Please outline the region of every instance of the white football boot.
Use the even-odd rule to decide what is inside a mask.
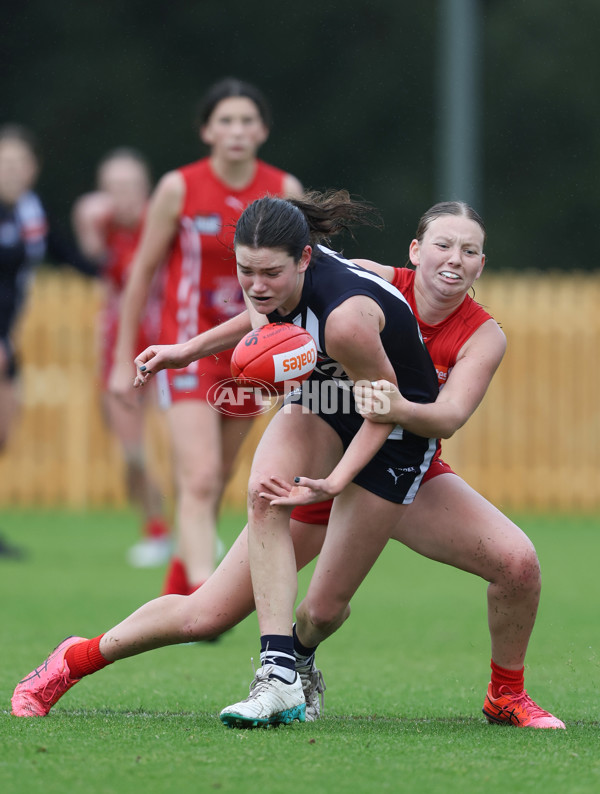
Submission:
[[[250,686],[250,694],[246,699],[227,707],[220,712],[220,720],[226,725],[233,728],[250,728],[281,724],[288,724],[296,720],[304,723],[306,706],[301,680],[298,674],[292,684],[285,683],[279,679],[271,676],[276,670],[275,665],[267,665],[258,669]]]

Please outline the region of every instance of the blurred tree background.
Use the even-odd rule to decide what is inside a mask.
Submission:
[[[402,264],[420,213],[437,200],[460,197],[439,195],[437,150],[440,116],[447,99],[439,89],[441,43],[440,0],[363,0],[295,3],[272,0],[250,3],[239,0],[141,0],[88,2],[25,0],[3,8],[1,123],[11,121],[28,125],[39,135],[44,163],[39,190],[51,212],[66,223],[73,198],[92,187],[96,162],[110,147],[135,145],[147,155],[157,176],[202,154],[194,123],[195,106],[206,88],[218,78],[231,74],[259,84],[271,102],[275,124],[261,157],[297,175],[306,187],[344,187],[378,205],[386,222],[384,232],[361,232],[352,250],[392,264]],[[598,267],[593,253],[600,210],[600,102],[596,80],[600,79],[600,3],[594,0],[478,0],[481,18],[480,71],[482,128],[482,186],[479,206],[489,229],[488,262],[491,268],[589,269]]]

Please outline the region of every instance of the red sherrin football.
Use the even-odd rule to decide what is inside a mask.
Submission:
[[[231,361],[231,369],[234,379],[241,384],[247,384],[257,381],[265,382],[282,392],[286,381],[302,381],[308,377],[314,369],[317,359],[316,345],[311,335],[304,328],[288,323],[271,323],[251,331],[235,347]]]

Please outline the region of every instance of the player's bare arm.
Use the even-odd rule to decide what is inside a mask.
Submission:
[[[90,259],[99,260],[107,255],[106,236],[107,228],[114,212],[114,203],[112,197],[103,191],[94,191],[83,195],[74,203],[71,219],[73,228],[77,238],[78,244],[83,254]]]
[[[463,426],[479,405],[503,357],[506,347],[506,337],[494,320],[487,320],[467,341],[457,357],[457,361],[435,403],[421,404],[412,402],[404,398],[396,387],[379,380],[376,385],[366,382],[356,385],[355,396],[358,410],[364,417],[376,422],[394,422],[414,433],[425,437],[448,438]],[[386,410],[382,410],[381,392],[385,394]]]
[[[115,349],[115,362],[110,379],[110,388],[113,393],[123,396],[130,390],[133,379],[132,362],[135,355],[135,344],[138,329],[148,298],[149,290],[153,277],[164,260],[177,229],[178,218],[184,197],[184,182],[179,172],[170,172],[161,179],[151,199],[139,246],[133,261],[127,285],[124,291],[120,311],[119,332]]]
[[[381,377],[378,373],[386,372],[390,381],[396,382],[394,370],[381,343],[380,334],[385,322],[382,310],[375,301],[365,296],[353,296],[334,310],[328,318],[325,329],[325,343],[328,356],[339,362],[353,382]],[[338,464],[327,478],[315,480],[298,476],[293,485],[276,476],[271,477],[272,483],[265,483],[264,498],[270,498],[272,504],[308,504],[325,500],[339,494],[365,466],[383,445],[394,425],[390,423],[374,423],[366,421],[362,425]]]
[[[136,374],[133,387],[140,387],[155,374],[163,369],[184,368],[194,361],[209,355],[213,355],[232,348],[250,331],[267,323],[269,318],[258,313],[244,294],[247,310],[219,325],[183,343],[168,345],[151,345],[135,358]]]
[[[299,180],[294,175],[287,173],[284,178],[282,187],[283,189],[283,198],[301,198],[304,192],[303,187]]]
[[[164,369],[175,369],[185,367],[194,361],[209,355],[216,354],[234,347],[253,327],[249,312],[245,311],[221,324],[183,343],[168,345],[153,345],[147,348],[135,358],[136,374],[133,387],[140,387],[158,372]]]
[[[391,283],[393,279],[394,273],[396,268],[381,264],[373,260],[354,258],[351,260],[356,264],[375,273],[387,281]]]
[[[252,329],[258,328],[268,323],[269,321],[267,316],[259,313],[254,307],[252,303],[244,291],[243,296],[247,308]]]

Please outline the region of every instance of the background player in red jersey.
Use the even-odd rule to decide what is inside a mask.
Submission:
[[[133,358],[140,350],[136,345],[137,328],[145,306],[151,282],[166,261],[166,277],[160,341],[167,344],[182,342],[236,315],[245,307],[237,279],[232,244],[235,223],[248,203],[267,193],[287,197],[301,195],[302,187],[294,177],[257,159],[257,151],[269,135],[270,115],[262,94],[253,86],[235,79],[226,79],[210,87],[200,111],[200,138],[210,149],[209,156],[163,176],[152,197],[121,308],[119,332],[110,382],[113,393],[133,404]],[[159,399],[165,405],[173,452],[177,492],[176,516],[177,546],[164,586],[164,593],[190,593],[210,576],[215,564],[216,522],[220,499],[238,451],[250,427],[250,407],[241,406],[237,418],[218,413],[207,401],[211,387],[230,376],[228,352],[197,361],[181,371],[166,373],[159,386]]]
[[[540,591],[540,570],[534,546],[519,528],[440,461],[433,463],[412,504],[407,508],[392,537],[421,554],[488,580],[488,618],[492,651],[492,677],[484,707],[488,719],[522,727],[563,728],[563,723],[536,705],[523,689],[523,662],[536,615]],[[464,204],[453,202],[434,206],[422,218],[410,251],[415,270],[387,268],[364,262],[398,283],[414,311],[439,374],[447,373],[444,387],[432,408],[446,413],[448,437],[463,424],[481,401],[505,351],[505,337],[496,322],[466,294],[483,269],[484,227],[480,217]],[[249,567],[247,530],[243,531],[207,584],[187,599],[154,599],[107,632],[91,640],[76,638],[65,641],[36,672],[15,688],[12,713],[22,716],[43,716],[75,682],[111,662],[165,645],[212,638],[231,628],[254,609]],[[183,345],[150,348],[138,358],[141,382],[164,366],[180,367],[194,358],[238,341],[251,326],[247,316],[233,328],[235,320]],[[329,516],[329,504],[318,504],[295,509],[290,523],[298,569],[304,566],[320,552]],[[308,721],[320,715],[323,683],[310,648],[299,646],[296,627],[296,668],[302,678]],[[356,394],[368,414],[369,394]],[[299,633],[306,643],[311,638]]]
[[[106,291],[105,301],[100,315],[98,333],[104,413],[109,426],[119,440],[125,459],[127,491],[130,499],[140,511],[142,518],[142,539],[128,551],[128,561],[136,567],[151,567],[163,564],[169,559],[171,551],[170,531],[163,513],[164,500],[160,489],[148,469],[145,445],[145,411],[131,411],[108,390],[108,380],[113,361],[113,352],[118,330],[120,302],[127,280],[131,263],[138,244],[151,187],[150,167],[142,154],[131,148],[122,147],[109,152],[100,162],[97,169],[97,190],[81,196],[75,204],[72,219],[79,246],[88,257],[98,262]],[[155,279],[137,333],[136,346],[142,349],[158,337],[160,326],[161,289],[159,279]],[[142,401],[142,408],[155,401],[154,388]]]

